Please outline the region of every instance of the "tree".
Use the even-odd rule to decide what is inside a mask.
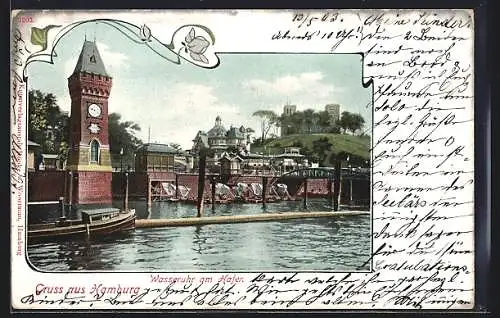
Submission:
[[[69,118],[67,114],[61,111],[57,103],[56,97],[50,93],[44,93],[38,90],[30,90],[28,93],[28,105],[29,109],[28,122],[28,138],[31,140],[40,144],[43,152],[57,154],[64,158],[68,149],[69,137]]]
[[[297,111],[290,115],[283,114],[279,117],[279,121],[282,131],[282,135],[286,135],[304,133],[308,134],[310,133],[319,132],[340,133],[339,127],[332,122],[330,113],[324,110],[317,112],[311,109],[308,109],[304,111]]]
[[[301,152],[310,163],[313,162],[317,162],[319,161],[319,157],[318,154],[308,147],[306,146],[302,146],[301,148]]]
[[[342,114],[340,119],[337,124],[344,130],[344,134],[348,129],[354,135],[355,131],[362,128],[365,122],[364,118],[359,114],[355,114],[345,111]]]
[[[304,118],[304,113],[300,111],[299,111],[297,112],[296,112],[291,115],[281,115],[278,119],[284,136],[285,135],[296,134],[301,132],[301,128],[304,124],[305,123]]]
[[[364,118],[359,114],[352,114],[351,116],[351,120],[348,129],[352,132],[353,136],[354,134],[357,130],[362,128],[365,122]]]
[[[329,133],[336,134],[340,134],[340,128],[337,126],[333,126],[331,127],[326,131]]]
[[[279,131],[281,127],[281,124],[280,117],[276,115],[274,123],[274,127],[275,129],[273,135],[277,136],[279,135]]]
[[[337,122],[337,124],[342,130],[343,128],[343,131],[344,135],[347,129],[348,129],[351,116],[351,113],[346,111],[343,111],[340,118]]]
[[[259,110],[255,112],[252,115],[256,117],[259,117],[261,121],[261,137],[262,143],[266,138],[271,128],[278,123],[279,119],[278,115],[273,111],[267,110]]]
[[[291,127],[292,127],[291,123],[290,116],[283,114],[280,116],[279,116],[278,120],[280,124],[281,130],[282,135],[287,135],[291,134]]]
[[[142,141],[135,136],[136,133],[141,130],[138,124],[131,121],[121,121],[121,115],[117,113],[111,113],[108,117],[108,124],[110,152],[113,157],[118,157],[123,148],[123,161],[128,165],[133,165],[134,161],[134,153],[137,148],[142,145]]]
[[[182,148],[180,144],[176,143],[169,143],[169,146],[174,149],[178,151],[182,151]]]
[[[330,118],[330,114],[326,111],[320,111],[322,112],[315,113],[315,114],[317,118],[317,122],[318,126],[322,128],[323,131],[329,131],[333,129],[332,123]]]
[[[327,137],[323,137],[321,138],[313,141],[312,144],[312,149],[313,151],[316,155],[320,164],[324,165],[326,159],[331,151],[333,145],[332,144]]]
[[[309,133],[310,133],[312,129],[312,127],[314,123],[314,110],[312,109],[308,109],[303,112],[303,114],[304,122],[306,126],[308,134]]]
[[[291,147],[295,147],[300,148],[304,147],[303,142],[300,140],[296,140],[292,143]]]

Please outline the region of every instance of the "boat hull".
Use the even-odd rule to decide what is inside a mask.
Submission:
[[[109,220],[93,222],[89,224],[74,222],[76,221],[69,222],[69,225],[62,226],[58,226],[57,223],[53,223],[42,225],[30,226],[28,229],[28,241],[32,241],[56,239],[74,237],[89,237],[109,235],[135,229],[135,220],[136,218],[135,211],[131,211],[126,213],[122,213],[117,217]]]

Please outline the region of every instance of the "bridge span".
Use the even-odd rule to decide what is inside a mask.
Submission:
[[[326,179],[335,180],[336,176],[336,169],[328,167],[320,167],[316,168],[306,168],[298,169],[291,171],[285,173],[279,176],[275,176],[276,179],[317,179]],[[366,168],[342,168],[340,175],[342,179],[351,180],[370,180],[370,169]]]

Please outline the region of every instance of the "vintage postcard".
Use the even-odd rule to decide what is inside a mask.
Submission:
[[[331,10],[41,11],[12,11],[11,48],[11,307],[20,310],[238,310],[475,309],[474,186],[474,19],[472,10]]]

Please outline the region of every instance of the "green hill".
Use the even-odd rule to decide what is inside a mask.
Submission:
[[[288,147],[300,147],[302,152],[307,157],[313,157],[314,153],[313,141],[319,140],[326,137],[332,145],[331,150],[327,152],[327,161],[330,161],[332,155],[335,157],[348,155],[357,161],[365,161],[370,159],[371,140],[370,136],[356,136],[340,134],[320,133],[315,134],[306,134],[290,135],[278,138],[267,140],[262,144],[258,143],[252,144],[251,149],[251,153],[279,154],[283,152],[283,148]]]

